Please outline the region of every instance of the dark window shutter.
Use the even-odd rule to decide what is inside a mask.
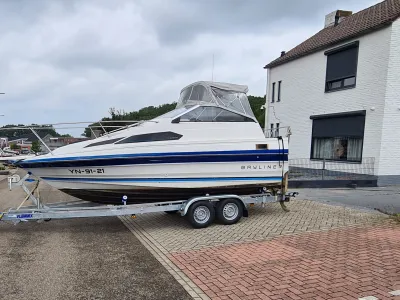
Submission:
[[[313,119],[312,136],[314,138],[322,138],[345,137],[364,137],[365,115],[355,115],[353,116],[334,117],[322,118]]]
[[[351,48],[330,54],[328,54],[327,58],[327,62],[326,81],[328,82],[342,79],[350,77],[355,77],[357,72],[358,47],[351,47]]]

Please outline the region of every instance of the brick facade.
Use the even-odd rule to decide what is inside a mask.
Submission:
[[[269,69],[269,86],[267,100],[269,104],[268,118],[266,126],[270,127],[271,123],[279,123],[280,127],[291,126],[292,135],[290,141],[290,148],[291,158],[309,158],[311,150],[312,121],[309,116],[364,110],[366,111],[365,127],[362,157],[375,157],[375,175],[391,176],[392,182],[395,177],[400,183],[400,170],[396,167],[400,161],[400,148],[395,146],[400,139],[395,137],[395,128],[400,128],[400,86],[399,81],[396,77],[400,70],[400,24],[400,19],[390,25],[366,35],[358,37],[303,57]],[[324,51],[347,44],[354,41],[359,41],[359,46],[356,87],[351,89],[329,92],[325,92],[325,84],[327,59]],[[275,102],[271,104],[272,88],[272,83],[282,81],[281,96],[281,101],[277,102],[277,93],[275,90]],[[393,159],[397,159],[397,164],[393,164]],[[386,178],[386,182],[391,179]]]

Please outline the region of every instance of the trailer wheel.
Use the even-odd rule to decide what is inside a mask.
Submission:
[[[219,202],[218,203],[216,209],[216,216],[219,222],[225,225],[229,225],[237,223],[241,218],[243,215],[243,206],[241,202],[239,200],[235,199],[226,199]]]
[[[203,228],[207,227],[214,221],[215,217],[215,210],[213,204],[208,201],[200,201],[193,203],[189,208],[187,213],[187,217],[189,221],[194,228]]]

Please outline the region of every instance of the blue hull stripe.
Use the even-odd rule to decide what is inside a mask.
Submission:
[[[53,158],[52,157],[41,159],[36,159],[35,162],[65,161],[86,160],[101,159],[122,158],[145,157],[154,157],[177,156],[186,156],[209,155],[232,155],[255,154],[288,154],[288,149],[282,150],[274,149],[272,150],[245,150],[223,151],[213,151],[191,152],[173,152],[151,153],[125,154],[108,155],[90,156],[77,156],[73,157]]]
[[[288,160],[287,149],[283,155],[283,150],[254,150],[248,151],[225,151],[203,152],[186,152],[164,153],[127,154],[121,155],[93,156],[88,156],[69,158],[51,158],[23,161],[17,164],[21,168],[47,168],[68,167],[72,168],[77,167],[86,167],[128,165],[143,164],[160,164],[183,163],[221,162],[253,162],[284,161]]]
[[[283,177],[220,177],[212,178],[208,177],[200,178],[68,178],[46,177],[42,177],[43,180],[52,181],[70,181],[93,182],[197,182],[208,181],[206,182],[215,181],[252,181],[256,180],[265,181],[280,181]]]

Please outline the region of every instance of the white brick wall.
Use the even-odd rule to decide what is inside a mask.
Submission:
[[[310,158],[312,124],[311,115],[327,114],[361,110],[366,110],[366,119],[363,152],[363,157],[375,157],[375,170],[377,174],[383,172],[379,167],[379,163],[386,163],[385,159],[380,162],[382,124],[385,111],[385,101],[388,97],[386,90],[386,82],[389,60],[393,70],[389,75],[392,82],[399,73],[399,57],[394,54],[395,50],[399,53],[397,40],[397,49],[393,48],[393,54],[391,48],[391,27],[387,27],[351,41],[359,41],[359,50],[356,87],[351,89],[325,93],[326,59],[324,53],[327,49],[270,69],[269,110],[267,127],[272,123],[280,123],[280,126],[290,126],[292,131],[290,142],[290,158]],[[271,90],[272,83],[282,80],[281,102],[271,103]],[[275,94],[275,102],[277,98],[277,82]],[[398,156],[400,159],[400,147],[398,147]]]
[[[400,175],[400,18],[392,24],[390,46],[385,98],[384,117],[382,125],[382,137],[380,146],[379,175]]]

